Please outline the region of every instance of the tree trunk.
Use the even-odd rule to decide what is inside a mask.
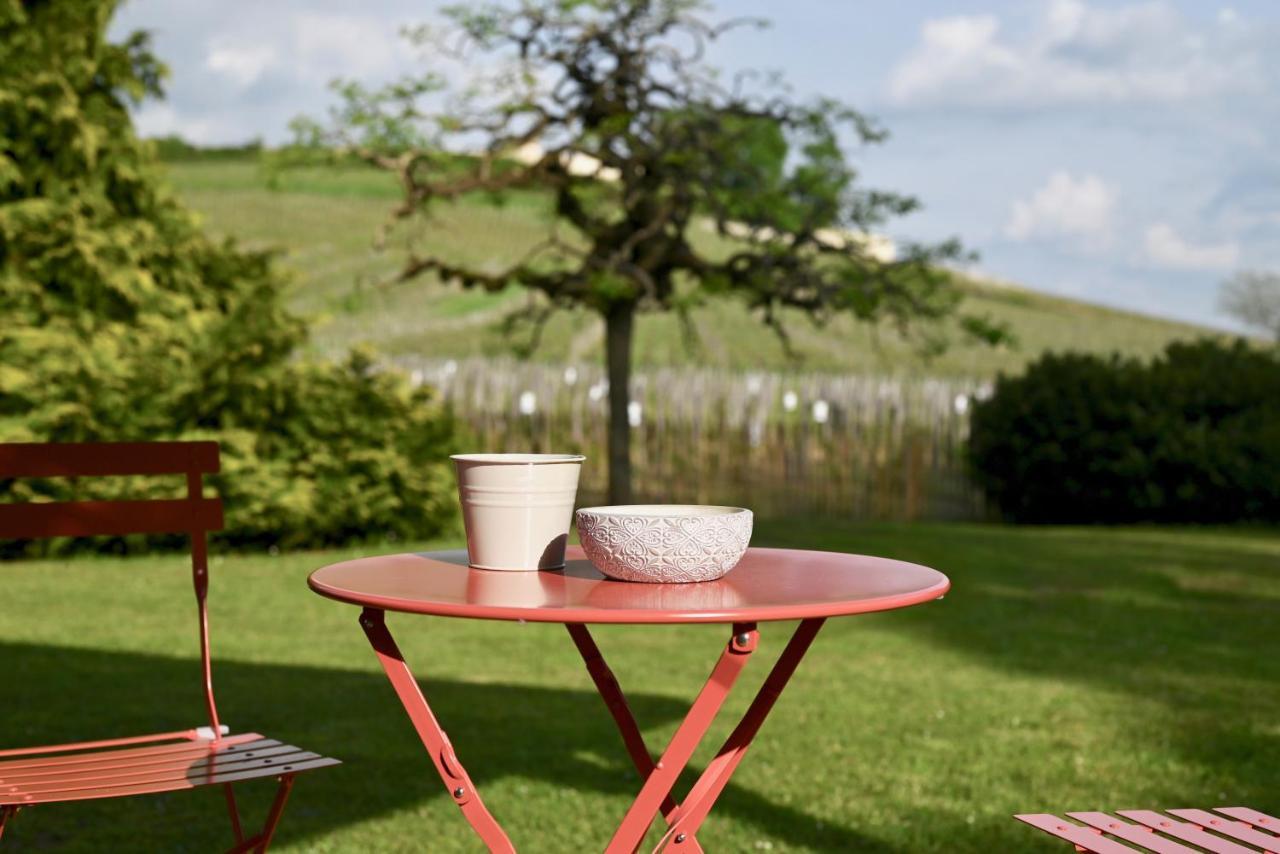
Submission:
[[[628,415],[634,313],[634,306],[628,303],[618,303],[611,307],[606,316],[606,356],[609,406],[608,461],[609,488],[608,499],[610,504],[628,504],[632,501],[630,445],[631,431]]]

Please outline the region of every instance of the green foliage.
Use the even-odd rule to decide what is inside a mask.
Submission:
[[[405,193],[376,240],[383,244],[390,226],[469,196],[499,199],[512,190],[542,189],[553,197],[555,220],[543,242],[506,269],[468,264],[422,249],[412,235],[399,282],[430,274],[463,287],[499,292],[514,284],[541,295],[524,313],[534,344],[556,309],[588,309],[605,320],[609,379],[611,502],[629,502],[629,425],[620,419],[626,409],[635,314],[668,311],[683,319],[708,295],[734,297],[774,331],[791,352],[783,318],[792,310],[821,325],[839,315],[892,324],[901,334],[925,327],[924,350],[942,346],[944,322],[957,316],[962,295],[939,265],[964,255],[957,241],[907,245],[896,255],[875,251],[872,231],[919,206],[912,196],[862,187],[841,141],[879,142],[885,133],[865,116],[828,98],[801,102],[772,79],[765,84],[725,87],[705,60],[705,47],[738,25],[761,25],[755,19],[703,20],[704,4],[691,0],[544,0],[517,4],[483,3],[444,7],[445,30],[422,25],[406,32],[432,66],[426,73],[373,90],[357,82],[339,83],[329,126],[305,118],[294,124],[293,160],[353,155],[394,174]],[[988,343],[1005,341],[1007,331],[990,317],[972,317],[951,326]],[[700,253],[694,234],[709,225],[731,249],[715,257]],[[443,153],[477,149],[473,169],[461,174],[440,168]],[[500,171],[493,165],[519,159],[519,165]]]
[[[1219,301],[1219,310],[1248,327],[1260,331],[1280,343],[1280,272],[1259,270],[1240,270],[1222,284]]]
[[[194,144],[177,135],[170,135],[154,138],[150,140],[159,159],[167,163],[186,162],[232,162],[260,156],[263,149],[261,141],[256,140],[240,145],[208,146]]]
[[[753,18],[709,23],[703,4],[686,0],[646,3],[625,0],[550,0],[515,5],[487,3],[444,7],[445,27],[421,26],[406,32],[431,65],[420,74],[375,89],[355,81],[339,81],[328,123],[300,117],[293,125],[294,143],[270,159],[277,168],[357,157],[394,174],[405,192],[390,220],[437,215],[442,206],[468,196],[500,199],[513,190],[539,189],[553,197],[556,226],[538,248],[502,270],[470,264],[413,246],[398,279],[407,280],[432,272],[441,279],[496,292],[513,283],[541,293],[556,308],[584,307],[605,316],[652,311],[684,312],[704,295],[735,296],[785,337],[781,317],[791,308],[822,324],[842,312],[865,321],[887,321],[903,332],[922,327],[926,350],[939,340],[940,322],[958,315],[962,295],[938,263],[965,256],[957,242],[904,246],[893,260],[874,249],[867,235],[919,206],[913,196],[863,187],[843,142],[877,143],[887,135],[875,122],[832,99],[797,100],[774,77],[745,77],[728,88],[704,61],[703,47],[740,25],[763,25]],[[950,328],[986,341],[1004,340],[1003,328],[986,318],[971,318]],[[694,235],[709,228],[725,239],[723,253],[706,255]],[[458,152],[478,150],[479,156],[460,160]],[[532,313],[550,317],[534,302]]]
[[[0,440],[94,440],[214,438],[223,442],[227,470],[217,483],[226,500],[231,544],[278,542],[290,545],[328,543],[390,532],[402,536],[434,535],[450,525],[452,503],[445,457],[452,445],[452,427],[430,402],[431,395],[394,375],[375,373],[368,357],[357,353],[342,367],[301,363],[291,357],[305,338],[304,324],[286,311],[282,300],[287,282],[271,254],[211,241],[159,180],[152,146],[135,138],[124,101],[157,92],[163,70],[139,34],[116,46],[103,39],[115,3],[28,3],[0,0],[0,289],[5,320],[0,329]],[[46,496],[85,495],[70,485],[45,485]],[[0,482],[0,494],[20,495],[32,487]]]
[[[1162,356],[1146,363],[1132,359],[1074,354],[1044,356],[1017,378],[1000,377],[992,397],[974,407],[970,448],[978,481],[1005,515],[1019,521],[1125,522],[1130,521],[1224,522],[1280,520],[1280,351],[1259,349],[1243,342],[1203,341],[1171,344]]]
[[[456,508],[453,478],[446,456],[455,449],[454,423],[433,405],[430,391],[410,388],[400,374],[377,370],[367,354],[356,351],[344,365],[294,365],[271,389],[273,401],[261,400],[259,405],[275,407],[260,416],[270,429],[233,427],[212,435],[222,441],[225,471],[213,481],[236,514],[231,535],[236,543],[279,543],[285,547],[355,541],[369,538],[406,539],[448,531]]]

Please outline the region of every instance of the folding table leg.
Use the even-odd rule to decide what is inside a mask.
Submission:
[[[646,780],[655,769],[654,762],[618,682],[584,624],[566,623],[566,628],[574,641],[601,696],[616,722],[626,748],[642,780]],[[662,814],[669,819],[677,807],[669,793],[663,800],[661,807]],[[686,842],[685,849],[692,852],[702,852],[698,842],[690,836]]]
[[[802,621],[745,714],[681,805],[675,805],[670,793],[759,642],[755,623],[734,624],[732,635],[705,684],[659,760],[654,763],[618,683],[584,624],[566,624],[600,693],[614,717],[628,752],[645,782],[608,845],[605,854],[635,854],[659,809],[670,824],[657,849],[668,847],[684,852],[701,852],[696,833],[741,760],[825,620],[809,619]],[[359,621],[439,774],[464,816],[492,853],[515,854],[513,845],[481,800],[385,624],[385,612],[366,607]]]
[[[734,624],[733,633],[706,683],[633,803],[606,849],[606,854],[622,854],[636,851],[647,831],[654,815],[670,792],[699,742],[712,722],[732,687],[757,645],[758,633],[754,623]]]
[[[668,816],[670,827],[657,850],[669,845],[680,851],[698,851],[695,835],[730,778],[824,622],[824,618],[812,618],[801,622],[742,719],[727,739],[712,762],[706,768],[674,816]]]
[[[698,852],[702,850],[696,838],[696,833],[741,760],[765,719],[825,621],[816,618],[802,621],[740,722],[695,784],[684,802],[673,809],[670,789],[679,773],[668,775],[671,781],[661,808],[669,827],[656,850],[671,847],[682,852]],[[596,685],[614,717],[633,761],[648,781],[654,776],[654,765],[621,689],[586,627],[580,624],[567,624],[568,629],[585,661]],[[635,850],[647,829],[647,823],[630,849],[626,847],[631,837],[621,840],[616,835],[609,852]],[[735,640],[744,627],[735,626]],[[647,815],[651,818],[654,810],[649,807]]]
[[[365,608],[360,618],[360,622],[379,660],[449,793],[475,831],[493,853],[514,854],[515,850],[510,840],[485,806],[465,770],[458,759],[446,734],[435,717],[385,623],[385,614],[382,610]]]

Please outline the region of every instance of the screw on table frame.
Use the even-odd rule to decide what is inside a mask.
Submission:
[[[506,854],[515,854],[515,847],[484,804],[461,763],[458,759],[448,738],[432,711],[385,623],[385,614],[382,610],[365,608],[359,621],[392,685],[411,720],[450,796],[461,810],[465,818],[491,851]]]
[[[702,851],[695,835],[823,624],[824,618],[803,619],[738,725],[703,772],[682,804],[676,805],[670,792],[759,642],[755,623],[737,623],[709,678],[657,763],[650,755],[620,687],[586,627],[581,624],[566,624],[602,698],[614,717],[627,750],[645,782],[607,847],[606,854],[637,852],[655,814],[661,811],[670,825],[655,850],[667,848],[684,852]],[[359,621],[447,789],[465,818],[492,853],[515,854],[510,839],[484,805],[385,624],[384,611],[366,607]]]

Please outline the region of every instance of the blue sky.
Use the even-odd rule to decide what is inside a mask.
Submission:
[[[1280,3],[1072,0],[912,2],[857,0],[737,0],[718,4],[725,12],[769,17],[774,25],[764,32],[741,30],[713,47],[712,60],[726,69],[759,68],[782,71],[798,95],[831,95],[879,118],[892,132],[887,144],[853,152],[868,185],[913,192],[924,201],[924,210],[894,224],[889,234],[921,240],[957,235],[981,256],[977,271],[1041,290],[1229,328],[1215,307],[1218,284],[1240,268],[1280,269],[1280,145]],[[172,72],[167,101],[144,105],[136,115],[144,133],[178,133],[200,142],[279,141],[291,116],[321,115],[330,101],[325,84],[337,75],[374,82],[420,67],[417,56],[396,36],[400,25],[432,20],[439,3],[409,0],[356,3],[336,0],[130,0],[119,13],[114,30],[149,29]]]

